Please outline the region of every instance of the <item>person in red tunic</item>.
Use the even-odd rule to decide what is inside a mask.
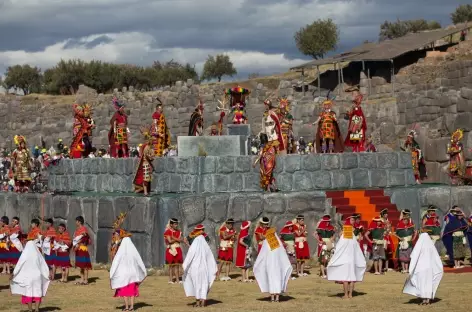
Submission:
[[[91,240],[87,230],[84,224],[84,219],[81,215],[76,218],[76,230],[74,233],[73,244],[75,252],[75,267],[80,268],[80,281],[76,282],[76,285],[88,285],[88,274],[90,269],[92,269],[90,257],[87,246],[91,244]]]
[[[175,282],[179,282],[179,276],[180,268],[183,262],[183,255],[181,247],[181,244],[184,240],[182,233],[178,228],[179,222],[176,218],[171,218],[168,223],[168,224],[164,233],[164,238],[166,246],[165,258],[166,264],[169,268],[169,284],[174,284]]]
[[[9,234],[10,236],[9,220],[7,216],[3,216],[0,220],[0,263],[2,266],[2,274],[10,274],[9,253]]]
[[[364,253],[366,252],[365,251],[363,247],[364,237],[364,228],[362,224],[361,223],[361,216],[359,213],[355,213],[351,216],[350,216],[344,221],[344,225],[348,225],[353,227],[353,233],[363,252]]]
[[[320,265],[320,276],[325,279],[327,274],[326,269],[328,264],[331,257],[331,253],[334,247],[334,241],[335,229],[331,222],[331,216],[326,213],[318,223],[316,229],[315,236],[318,241],[317,252],[318,258]]]
[[[113,98],[113,104],[116,110],[110,121],[110,128],[108,138],[109,138],[110,152],[111,156],[115,158],[125,158],[129,157],[128,138],[128,132],[129,132],[127,120],[128,116],[126,114],[124,110],[124,105],[119,102],[117,98]]]
[[[217,280],[225,267],[226,275],[220,278],[221,281],[228,281],[232,279],[228,276],[233,262],[233,248],[234,242],[236,238],[236,232],[234,228],[234,220],[230,218],[223,223],[219,229],[218,233],[220,240],[218,255],[219,264],[216,278]]]
[[[164,155],[165,150],[169,148],[171,142],[171,138],[169,129],[167,125],[165,117],[163,112],[162,103],[158,97],[157,99],[160,103],[156,107],[156,111],[152,114],[153,123],[151,128],[152,144],[155,156],[160,157]]]
[[[235,265],[242,270],[242,277],[241,282],[251,282],[254,280],[249,279],[249,270],[252,266],[251,251],[251,235],[250,231],[251,223],[250,221],[243,221],[241,225],[239,234],[238,236],[236,254],[236,261]]]
[[[306,226],[304,222],[304,216],[299,214],[296,218],[296,222],[293,226],[295,237],[295,249],[297,261],[297,276],[307,276],[307,273],[304,272],[304,266],[306,261],[310,259],[310,253],[309,246],[307,240],[307,231]]]
[[[352,105],[353,103],[352,109],[345,114],[348,120],[349,118],[348,132],[344,143],[346,147],[347,146],[351,146],[354,152],[361,152],[365,151],[366,132],[367,128],[366,119],[364,115],[362,110],[361,105],[363,98],[362,94],[359,92],[359,88],[357,86],[346,89],[346,92],[352,92],[353,96]]]
[[[295,225],[294,225],[293,221],[290,220],[286,222],[284,226],[280,232],[280,237],[293,268],[297,273],[298,271],[298,267],[297,269],[298,264],[296,256],[295,245],[296,244],[295,239],[295,234],[294,229]],[[296,277],[292,277],[292,281],[296,279]]]
[[[259,224],[256,228],[254,233],[255,237],[255,241],[257,242],[258,251],[258,255],[262,247],[262,245],[265,239],[265,235],[269,227],[269,219],[266,217],[264,217],[260,219]]]
[[[385,232],[384,239],[386,243],[385,256],[386,256],[385,265],[383,271],[390,271],[394,269],[396,265],[395,245],[394,244],[392,237],[392,225],[389,219],[388,218],[388,209],[386,208],[380,212],[380,216],[385,226]]]
[[[10,240],[9,257],[9,263],[13,265],[16,265],[20,257],[23,250],[22,239],[23,241],[23,235],[22,230],[19,223],[20,223],[20,219],[17,217],[13,217],[12,220],[11,224],[9,242]]]
[[[70,258],[70,248],[72,245],[72,241],[69,233],[66,229],[66,225],[62,222],[58,227],[58,232],[55,238],[54,244],[55,254],[56,252],[55,260],[54,264],[56,269],[61,267],[61,278],[59,282],[63,283],[67,283],[69,274],[69,268],[71,267]]]
[[[46,220],[46,229],[43,233],[44,240],[43,247],[49,240],[49,244],[50,245],[45,248],[43,248],[43,252],[45,259],[50,271],[50,280],[52,281],[54,280],[55,272],[55,266],[54,268],[55,260],[55,254],[53,250],[55,237],[56,237],[57,233],[54,227],[54,224],[53,219],[50,218]]]
[[[40,248],[42,240],[42,235],[41,231],[39,227],[40,223],[38,219],[32,219],[30,225],[30,230],[27,236],[26,240],[29,241],[35,241],[36,246],[39,248]]]

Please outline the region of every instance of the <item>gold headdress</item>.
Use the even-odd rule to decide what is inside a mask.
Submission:
[[[458,142],[459,141],[463,138],[463,131],[462,129],[458,129],[454,131],[451,136],[451,140],[452,142],[455,138]]]
[[[280,109],[284,109],[288,111],[289,111],[289,106],[290,104],[288,99],[284,97],[285,98],[281,98],[277,99],[279,100],[279,107]]]
[[[113,225],[113,229],[114,229],[116,233],[118,233],[121,239],[125,237],[129,237],[132,236],[132,235],[121,228],[122,224],[123,224],[125,219],[127,215],[127,213],[120,213],[120,214],[115,221]]]
[[[150,140],[151,138],[151,127],[149,126],[141,126],[140,129],[141,134],[142,134],[146,141]]]
[[[333,102],[335,98],[335,95],[334,97],[330,97],[331,90],[330,90],[327,95],[325,100],[322,103],[323,107],[326,106],[328,106],[330,108],[333,106],[334,102]]]
[[[18,145],[22,142],[24,142],[26,145],[26,140],[24,136],[20,135],[15,135],[14,138],[14,142],[17,146]]]

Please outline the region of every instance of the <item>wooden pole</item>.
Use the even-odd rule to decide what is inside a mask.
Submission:
[[[340,86],[341,82],[341,76],[339,66],[340,68],[339,64],[337,67],[339,68],[337,68],[338,74],[338,86]],[[338,88],[338,95],[340,95],[340,88]],[[335,67],[336,69],[336,65],[335,63]]]
[[[343,72],[343,68],[340,63],[340,67],[339,65],[340,69],[341,79],[341,91],[342,93],[345,88],[344,87],[344,79]]]
[[[302,85],[303,91],[303,95],[304,97],[306,92],[305,89],[305,79],[304,68],[302,68]]]
[[[395,74],[394,61],[395,60],[391,59],[391,77],[392,93],[392,97],[396,96],[395,95]]]
[[[370,73],[370,68],[367,68],[367,72],[368,84],[368,92],[367,101],[371,93],[371,88]]]
[[[320,69],[319,65],[317,65],[317,69],[318,83],[318,92],[320,98],[321,96],[321,86],[320,77],[321,79]]]

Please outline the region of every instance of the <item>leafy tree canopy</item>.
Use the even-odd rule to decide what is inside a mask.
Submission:
[[[334,23],[332,19],[320,19],[302,28],[294,34],[296,45],[300,52],[315,59],[323,58],[328,52],[336,49],[339,41],[339,33],[338,26]]]
[[[379,39],[380,41],[402,37],[410,33],[414,33],[422,31],[438,29],[441,28],[441,24],[436,21],[428,21],[423,19],[411,20],[407,20],[403,21],[399,19],[394,22],[385,21],[380,27]]]
[[[468,22],[472,22],[472,6],[471,4],[467,4],[465,5],[460,5],[460,6],[456,8],[455,12],[451,13],[451,18],[453,23],[456,24]]]
[[[12,88],[17,89],[21,89],[25,95],[29,94],[32,92],[37,92],[40,90],[41,78],[41,70],[36,67],[32,67],[29,65],[17,65],[8,67],[5,74],[5,78],[4,85],[7,90]]]
[[[220,54],[214,56],[209,55],[204,65],[203,71],[201,77],[202,80],[210,80],[216,78],[220,82],[222,77],[226,75],[227,76],[233,76],[237,74],[237,70],[235,69],[233,64],[228,55]]]

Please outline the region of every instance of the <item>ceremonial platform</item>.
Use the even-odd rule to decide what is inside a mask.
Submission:
[[[313,233],[317,222],[324,213],[330,213],[338,223],[341,215],[360,212],[365,223],[382,208],[389,208],[393,221],[401,209],[410,209],[414,220],[418,225],[421,212],[431,203],[440,209],[439,214],[445,212],[454,204],[466,206],[472,201],[472,188],[441,185],[416,185],[413,176],[410,154],[394,152],[389,153],[358,153],[298,155],[278,156],[275,178],[280,192],[272,193],[262,192],[259,187],[259,166],[251,167],[256,157],[246,156],[169,157],[156,159],[152,196],[146,197],[132,193],[132,184],[137,159],[86,159],[64,160],[49,169],[49,186],[51,193],[35,194],[0,193],[0,215],[20,216],[22,228],[27,229],[32,217],[53,217],[56,223],[65,222],[72,233],[75,228],[75,216],[83,215],[92,237],[91,255],[95,262],[108,262],[108,247],[111,237],[113,221],[122,212],[129,212],[123,227],[133,233],[133,239],[147,266],[160,266],[164,264],[165,247],[163,235],[168,218],[176,217],[181,221],[181,227],[185,235],[197,224],[203,223],[210,237],[212,250],[217,250],[217,228],[228,218],[234,218],[236,222],[247,220],[255,222],[263,216],[269,217],[273,225],[280,229],[284,223],[299,214],[304,214],[309,233]],[[309,234],[308,241],[313,253],[317,247],[313,237]]]

